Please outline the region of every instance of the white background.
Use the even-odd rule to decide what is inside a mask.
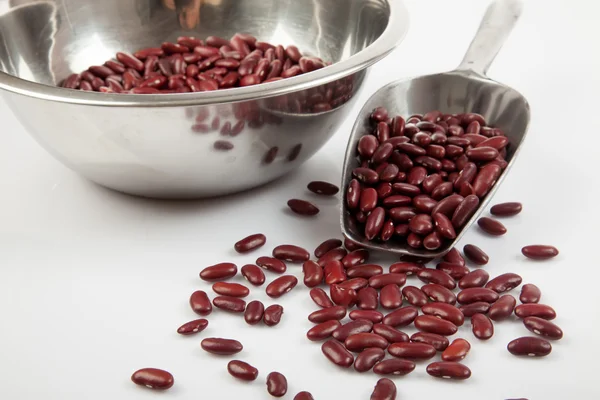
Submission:
[[[129,197],[100,188],[79,177],[50,157],[31,139],[2,102],[0,109],[3,142],[0,146],[0,399],[269,399],[263,380],[272,369],[284,373],[289,379],[289,400],[300,390],[310,390],[317,399],[368,399],[378,376],[338,369],[322,356],[319,344],[309,342],[304,335],[311,325],[305,317],[315,309],[303,284],[278,301],[286,308],[282,323],[274,328],[246,326],[241,317],[214,311],[207,331],[193,338],[176,335],[178,325],[195,318],[187,303],[193,290],[211,288],[197,277],[203,267],[227,260],[242,266],[282,243],[302,244],[311,250],[324,239],[339,236],[337,199],[319,199],[307,193],[304,186],[313,179],[339,181],[345,142],[353,122],[350,118],[323,150],[296,172],[272,184],[249,193],[208,201],[186,202],[161,202]],[[599,10],[596,1],[529,1],[521,21],[490,71],[490,76],[521,91],[531,103],[533,116],[529,136],[521,156],[493,202],[523,201],[524,213],[505,222],[509,232],[505,237],[492,239],[473,228],[463,241],[481,245],[492,259],[486,268],[492,276],[514,271],[543,290],[543,302],[555,307],[566,338],[554,344],[552,355],[542,359],[518,359],[507,352],[506,343],[529,332],[517,320],[496,323],[496,334],[488,343],[475,340],[467,323],[458,333],[472,342],[472,351],[464,361],[473,371],[472,379],[459,383],[436,380],[426,375],[424,362],[407,377],[396,378],[400,399],[502,399],[524,397],[531,400],[600,398],[597,373],[600,289],[600,268],[592,253],[598,249],[598,151],[600,143]],[[411,17],[410,33],[398,50],[374,68],[354,112],[378,88],[396,78],[452,69],[460,62],[488,2],[480,0],[408,0]],[[227,358],[211,356],[199,349],[201,337],[234,337],[244,342],[244,351],[234,357],[248,361],[260,370],[259,379],[251,384],[238,383],[226,371]],[[172,371],[177,383],[170,391],[156,394],[132,384],[128,378],[135,369],[152,366]],[[559,258],[543,263],[527,261],[520,254],[521,246],[534,243],[555,244],[561,251]],[[311,198],[322,210],[316,219],[296,218],[283,210],[290,197]],[[258,231],[265,233],[269,243],[260,251],[247,256],[236,255],[231,247],[237,239]],[[252,297],[271,303],[262,289],[252,289]],[[292,265],[289,271],[301,277],[301,267]]]

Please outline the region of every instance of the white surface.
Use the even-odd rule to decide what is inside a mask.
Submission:
[[[51,158],[33,141],[2,104],[0,109],[4,142],[0,148],[0,181],[2,185],[2,206],[0,210],[0,316],[0,399],[9,399],[266,399],[265,376],[274,369],[287,375],[290,399],[300,390],[310,390],[317,399],[368,399],[378,376],[339,370],[322,356],[319,344],[309,342],[304,335],[311,325],[305,317],[315,309],[303,284],[278,301],[286,311],[278,328],[248,327],[241,317],[214,311],[207,331],[195,337],[181,337],[174,332],[180,324],[195,318],[187,303],[190,292],[211,287],[197,277],[203,267],[222,261],[236,262],[240,267],[286,242],[313,248],[324,239],[338,236],[338,200],[314,198],[303,189],[310,180],[320,179],[338,182],[345,143],[353,121],[348,120],[333,140],[300,170],[271,185],[246,194],[208,201],[179,203],[143,200],[114,193],[86,182]],[[459,332],[473,344],[465,363],[474,371],[470,381],[455,383],[433,379],[425,373],[426,363],[419,363],[414,373],[396,380],[400,399],[502,399],[524,397],[531,400],[575,398],[596,399],[600,397],[593,360],[600,356],[596,338],[600,325],[598,310],[600,271],[591,250],[597,248],[598,147],[600,143],[598,104],[600,60],[596,40],[600,35],[597,1],[528,1],[519,24],[490,71],[490,76],[518,89],[530,100],[533,116],[529,137],[519,160],[493,202],[521,200],[525,208],[520,216],[505,221],[510,234],[492,240],[473,228],[464,241],[481,245],[492,257],[487,269],[492,276],[511,271],[542,288],[543,302],[555,306],[566,339],[553,343],[553,354],[543,359],[519,359],[507,353],[506,344],[512,339],[529,333],[518,321],[497,323],[495,336],[488,342],[477,341],[466,325]],[[488,2],[479,0],[445,1],[410,0],[412,23],[408,38],[396,52],[374,68],[359,104],[379,87],[395,78],[452,69],[462,58]],[[202,337],[238,337],[246,349],[236,356],[260,368],[259,380],[249,385],[237,382],[226,373],[227,358],[209,356],[198,347]],[[129,382],[132,371],[149,366],[167,369],[175,375],[176,387],[165,393],[152,393]],[[520,254],[521,246],[534,243],[555,244],[562,253],[553,261],[541,263],[525,261]],[[323,210],[316,219],[295,218],[283,210],[290,197],[310,198]],[[269,242],[261,251],[245,256],[236,255],[231,247],[238,238],[259,231],[266,234]],[[262,286],[250,295],[270,304]],[[290,271],[301,277],[301,266],[291,266]]]

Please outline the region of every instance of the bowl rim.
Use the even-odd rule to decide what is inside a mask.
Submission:
[[[400,44],[407,34],[409,27],[409,15],[403,0],[386,0],[391,11],[387,26],[383,33],[370,45],[347,59],[322,69],[305,74],[275,82],[240,88],[225,89],[216,91],[175,94],[141,95],[127,94],[113,94],[66,89],[26,80],[0,71],[0,90],[48,101],[81,105],[113,107],[164,107],[197,106],[247,101],[282,95],[315,87],[337,80],[369,67],[384,58]]]

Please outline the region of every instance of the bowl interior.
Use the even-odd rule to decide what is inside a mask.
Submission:
[[[133,51],[148,47],[156,47],[165,41],[175,41],[178,36],[193,36],[201,38],[214,35],[230,38],[236,31],[254,34],[259,40],[284,45],[295,44],[305,53],[319,56],[328,61],[337,62],[350,57],[373,43],[386,29],[390,16],[390,5],[387,0],[104,0],[55,0],[49,1],[11,0],[12,9],[0,17],[0,69],[7,73],[27,80],[54,86],[71,73],[83,71],[92,65],[99,65],[114,57],[117,51]]]

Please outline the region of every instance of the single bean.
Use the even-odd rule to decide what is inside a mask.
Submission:
[[[471,347],[469,342],[466,340],[461,338],[457,338],[442,352],[442,360],[447,361],[454,362],[463,360],[469,352]]]
[[[371,395],[370,400],[396,400],[397,391],[396,386],[393,381],[386,378],[381,378],[377,383]]]
[[[458,283],[459,289],[465,289],[469,288],[482,287],[488,282],[489,278],[489,274],[483,269],[478,269],[480,270],[475,270],[471,272],[462,278]]]
[[[261,286],[265,281],[265,276],[262,270],[257,266],[252,264],[248,264],[241,267],[241,272],[242,276],[249,281],[252,285],[257,286]]]
[[[267,389],[269,394],[275,397],[283,397],[287,392],[288,386],[286,377],[282,374],[278,372],[271,372],[267,377],[266,381]]]
[[[424,343],[432,345],[437,351],[443,351],[447,348],[449,344],[449,340],[445,337],[441,335],[433,333],[421,332],[417,332],[410,337],[410,341],[417,343]]]
[[[265,309],[263,303],[259,301],[256,300],[249,302],[244,313],[244,318],[246,322],[250,325],[255,325],[259,323],[263,318]]]
[[[233,360],[228,363],[227,367],[228,371],[232,376],[241,380],[248,381],[255,381],[258,375],[258,370],[254,367],[247,363],[239,360]]]
[[[489,303],[480,301],[459,307],[465,318],[469,318],[478,313],[487,314],[488,311],[491,305]]]
[[[504,235],[507,231],[506,227],[500,222],[491,218],[483,217],[478,220],[478,224],[481,229],[485,232],[491,235],[498,236]]]
[[[246,253],[261,247],[266,243],[266,236],[262,234],[253,234],[235,243],[234,248],[238,253]]]
[[[287,202],[289,208],[295,213],[299,215],[308,216],[313,216],[318,214],[320,210],[313,204],[307,201],[296,199],[292,199]]]
[[[238,298],[227,296],[217,296],[212,301],[214,306],[223,310],[238,313],[244,313],[246,306],[246,302],[243,300]]]
[[[489,261],[489,256],[478,247],[471,244],[466,244],[463,249],[465,255],[469,260],[478,265],[486,265]]]
[[[394,328],[388,325],[382,323],[378,323],[373,326],[372,331],[380,336],[384,338],[390,343],[409,342],[409,336],[405,333]]]
[[[315,323],[320,323],[325,322],[331,320],[339,320],[343,319],[346,315],[346,308],[341,306],[332,306],[334,307],[325,308],[314,312],[309,315],[308,320]]]
[[[234,283],[222,282],[218,282],[213,284],[212,288],[215,293],[222,295],[234,297],[245,297],[249,295],[250,291],[246,286],[240,284]]]
[[[450,322],[457,326],[463,325],[464,321],[464,316],[458,308],[453,305],[445,303],[438,302],[434,302],[424,305],[422,308],[422,312],[427,315],[432,315],[434,316]]]
[[[555,310],[551,307],[547,305],[532,303],[528,304],[522,304],[516,307],[514,311],[516,316],[520,318],[524,318],[532,316],[542,318],[546,320],[552,320],[556,318],[556,314]]]
[[[378,293],[376,289],[369,287],[361,289],[357,292],[357,305],[359,309],[366,310],[375,310],[378,306],[379,303],[378,298]]]
[[[190,297],[189,303],[193,311],[198,314],[204,316],[209,315],[212,311],[212,305],[205,291],[198,290],[193,293]]]
[[[454,212],[452,218],[452,225],[457,229],[463,227],[466,223],[475,213],[479,205],[479,198],[475,195],[469,195],[460,203]]]
[[[379,375],[392,375],[401,376],[406,375],[410,373],[414,370],[416,366],[414,362],[409,360],[395,359],[387,359],[389,360],[384,360],[375,365],[373,369],[374,372]]]
[[[473,334],[479,339],[484,340],[488,340],[493,336],[494,332],[494,327],[492,321],[487,316],[483,314],[477,313],[472,316],[471,319]]]
[[[412,306],[407,306],[391,312],[383,318],[383,323],[386,325],[391,326],[396,328],[400,327],[404,327],[412,324],[415,319],[418,315],[418,309]]]
[[[208,267],[207,267],[200,272],[200,278],[206,281],[210,281],[221,280],[229,279],[237,274],[237,266],[232,263],[221,263]]]
[[[532,332],[544,337],[548,339],[557,340],[561,339],[563,336],[563,332],[558,326],[551,322],[539,317],[530,316],[523,319],[523,322],[526,328]]]
[[[513,312],[516,305],[516,299],[511,295],[504,295],[497,300],[490,308],[488,312],[489,318],[494,321],[499,321],[504,320],[511,316]]]
[[[457,362],[440,361],[442,362],[435,362],[428,365],[426,370],[428,374],[434,377],[457,380],[464,380],[470,378],[471,374],[470,369],[466,366]]]
[[[507,203],[503,203],[495,205],[490,210],[493,215],[502,217],[513,216],[519,214],[522,210],[522,204],[517,202],[509,202]]]
[[[482,288],[477,287],[473,288],[468,288],[463,290],[458,294],[457,299],[459,303],[464,304],[469,304],[481,301],[489,303],[493,303],[498,300],[499,296],[497,292],[487,288]]]
[[[184,335],[192,335],[203,331],[208,325],[208,320],[204,319],[197,319],[184,324],[178,328],[177,333]]]
[[[277,278],[270,283],[266,288],[266,292],[269,297],[274,298],[278,298],[292,290],[297,284],[298,280],[295,276],[291,275],[286,275]]]
[[[157,390],[164,390],[168,389],[172,387],[174,383],[174,379],[172,374],[164,370],[153,368],[145,368],[138,370],[132,374],[131,379],[135,384],[146,387],[150,389]]]
[[[438,284],[425,284],[421,289],[427,296],[427,297],[433,301],[447,303],[452,305],[456,304],[457,298],[453,292],[447,288]]]
[[[541,298],[541,290],[536,286],[532,284],[526,284],[522,287],[519,299],[523,304],[531,303],[538,303]]]
[[[210,353],[220,355],[232,355],[238,353],[243,350],[243,345],[239,341],[230,339],[216,338],[206,338],[201,341],[201,345],[202,349]]]
[[[505,273],[489,281],[485,286],[487,288],[493,290],[498,293],[503,293],[511,290],[517,287],[522,283],[522,279],[519,275],[512,273]]]
[[[559,253],[558,249],[552,246],[544,245],[530,245],[522,248],[522,254],[528,258],[536,260],[544,260],[556,257]]]
[[[434,357],[436,353],[436,349],[432,345],[425,343],[408,342],[408,343],[403,342],[399,343],[395,343],[391,344],[388,348],[388,353],[393,356],[398,358],[412,360],[426,360]]]
[[[321,348],[324,355],[333,363],[341,367],[345,368],[349,368],[354,362],[354,358],[352,354],[345,348],[343,344],[335,340],[329,340],[322,344]]]
[[[310,292],[310,296],[313,301],[320,307],[325,308],[329,308],[334,306],[333,302],[331,300],[324,290],[320,288],[313,288]]]
[[[399,308],[402,304],[402,296],[401,292],[399,288],[396,284],[388,284],[381,289],[380,294],[380,303],[383,308],[388,309],[395,309]]]
[[[452,322],[438,318],[432,315],[420,315],[415,318],[414,323],[416,328],[420,330],[425,332],[432,333],[440,335],[448,336],[452,335],[457,332],[457,327]]]
[[[284,310],[282,306],[275,304],[266,308],[264,312],[263,318],[263,322],[269,327],[274,326],[280,323]]]
[[[436,270],[425,268],[417,272],[417,277],[422,281],[426,283],[434,283],[445,287],[449,289],[453,289],[456,288],[456,281],[446,273],[440,270]]]
[[[382,322],[383,318],[383,314],[376,310],[354,310],[349,313],[349,318],[352,320],[366,320],[370,321],[374,323],[378,323]]]
[[[552,345],[546,340],[534,337],[522,337],[512,341],[508,344],[507,348],[510,353],[514,355],[520,356],[541,357],[546,356],[551,353],[552,349]]]
[[[419,288],[412,286],[405,286],[402,290],[403,297],[412,305],[420,308],[427,304],[428,299],[426,295]]]

